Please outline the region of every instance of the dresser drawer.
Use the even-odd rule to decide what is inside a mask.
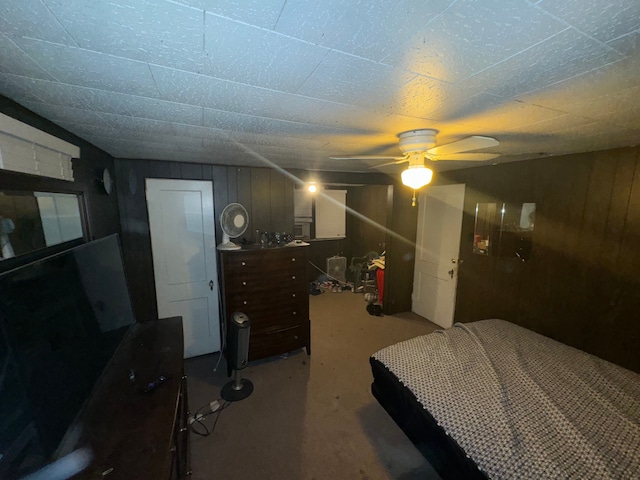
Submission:
[[[262,302],[264,303],[248,302],[246,304],[238,305],[228,305],[228,314],[231,315],[235,312],[241,312],[247,315],[251,323],[251,330],[254,331],[263,329],[303,323],[309,320],[309,310],[308,301],[298,301],[286,303],[280,302],[276,303]]]
[[[227,305],[237,306],[250,304],[257,305],[266,303],[275,304],[283,302],[288,304],[290,303],[303,302],[308,303],[308,296],[309,294],[307,285],[298,283],[293,285],[280,284],[254,286],[250,283],[234,289],[230,289],[225,292],[225,301]]]
[[[309,322],[307,321],[303,324],[275,330],[270,330],[258,332],[252,332],[250,338],[250,346],[249,361],[257,359],[289,352],[309,345],[310,329]]]
[[[271,272],[279,270],[288,270],[294,268],[301,268],[306,269],[306,252],[299,248],[291,248],[256,250],[251,251],[225,254],[224,259],[225,269],[229,271],[238,272],[250,270],[264,271]]]
[[[296,288],[303,288],[308,289],[306,269],[297,269],[266,271],[256,271],[252,269],[251,271],[226,273],[225,278],[225,291],[233,292],[240,291],[258,292]]]

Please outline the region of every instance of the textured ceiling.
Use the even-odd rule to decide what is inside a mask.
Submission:
[[[0,92],[119,158],[146,158],[234,165],[264,165],[265,161],[287,168],[356,171],[370,171],[376,160],[331,160],[329,156],[363,154],[399,155],[397,133],[418,128],[437,128],[439,145],[477,134],[496,137],[502,144],[484,151],[501,154],[493,163],[640,144],[640,2],[636,0],[516,0],[429,0],[425,1],[339,0],[163,0],[1,0],[0,5]],[[479,164],[466,162],[437,162],[436,171]],[[382,171],[396,172],[401,167],[391,166]]]

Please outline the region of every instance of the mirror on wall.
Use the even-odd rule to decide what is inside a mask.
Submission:
[[[78,194],[45,192],[7,191],[0,191],[0,261],[25,254],[76,239],[83,238],[84,234],[81,212],[81,198]]]
[[[535,223],[536,203],[477,203],[474,233],[473,250],[475,254],[519,259],[524,262],[530,258],[532,242],[532,237]]]

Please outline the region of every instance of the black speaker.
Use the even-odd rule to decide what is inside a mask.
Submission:
[[[241,378],[239,371],[247,366],[250,335],[250,321],[247,315],[241,312],[234,312],[229,323],[227,360],[233,372],[234,379],[223,386],[220,397],[229,402],[241,400],[249,396],[253,390],[253,385],[249,380]]]

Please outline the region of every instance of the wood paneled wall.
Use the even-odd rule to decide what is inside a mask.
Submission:
[[[294,183],[299,179],[306,181],[312,173],[300,171],[291,171],[285,174],[266,168],[231,167],[150,160],[134,160],[118,159],[115,163],[125,261],[135,312],[139,321],[146,321],[157,317],[157,307],[154,284],[152,255],[144,186],[146,178],[162,178],[204,180],[213,181],[216,222],[216,239],[222,239],[218,219],[223,207],[232,202],[240,202],[250,213],[250,224],[246,234],[247,240],[253,241],[254,230],[292,232],[294,223],[293,202]],[[397,233],[393,240],[400,250],[395,257],[397,262],[388,278],[391,286],[387,288],[392,313],[410,309],[411,286],[413,278],[413,256],[408,250],[415,238],[415,209],[410,206],[410,191],[405,188],[383,186],[386,196],[384,200],[376,200],[376,204],[385,203],[387,223],[386,239],[389,239],[389,229],[395,229]],[[389,185],[393,179],[387,175],[331,172],[317,172],[313,174],[316,181],[330,183]],[[345,240],[312,242],[309,258],[321,268],[326,268],[326,257],[345,254]],[[310,280],[316,279],[319,273],[311,266],[309,272]],[[399,237],[407,239],[402,242],[398,241]]]
[[[469,321],[493,317],[504,318],[639,372],[640,358],[636,351],[640,335],[640,148],[630,148],[461,170],[439,175],[439,183],[463,183],[467,185],[461,247],[461,265],[456,304],[456,321]],[[75,179],[73,183],[0,171],[0,189],[23,189],[82,192],[86,200],[91,239],[121,232],[128,277],[138,319],[142,321],[156,317],[156,305],[148,221],[144,191],[144,178],[213,180],[216,217],[228,203],[238,201],[248,208],[252,220],[246,235],[252,241],[254,230],[293,231],[293,180],[270,169],[229,167],[146,160],[118,160],[7,98],[0,96],[0,112],[81,147],[81,158],[73,163]],[[536,202],[537,208],[532,255],[528,262],[472,254],[475,203],[490,202]],[[410,207],[411,191],[395,183],[387,196],[387,258],[386,313],[409,311],[413,274],[413,254],[417,209]],[[292,172],[303,181],[314,175],[317,181],[392,185],[395,179],[381,174],[318,173]],[[105,195],[97,178],[104,167],[115,169],[117,195]],[[339,245],[341,253],[355,246]],[[222,238],[216,218],[216,236]]]
[[[345,256],[344,251],[344,246],[347,239],[332,239],[330,240],[311,240],[309,248],[308,257],[310,264],[307,271],[309,281],[315,281],[319,279],[324,279],[327,266],[327,258],[334,256]],[[349,261],[347,257],[347,266]]]
[[[387,214],[387,225],[385,273],[385,280],[383,310],[385,314],[392,314],[411,311],[415,255],[415,244],[417,228],[417,206],[413,207],[411,199],[413,194],[412,190],[400,184],[396,184],[388,191]]]
[[[465,262],[460,266],[455,319],[464,322],[487,318],[503,318],[636,371],[640,371],[640,356],[637,352],[640,334],[640,148],[628,148],[455,171],[442,176],[442,181],[467,184],[460,256]],[[537,207],[531,259],[527,261],[474,255],[472,251],[475,206],[477,202],[535,202]]]
[[[309,281],[314,281],[323,274],[318,269],[326,270],[326,258],[337,255],[345,257],[347,266],[347,280],[352,280],[349,269],[352,256],[361,256],[372,250],[382,252],[386,237],[387,207],[387,190],[392,187],[388,185],[368,185],[348,186],[343,186],[347,191],[346,204],[347,208],[346,223],[346,238],[338,240],[314,240],[310,242],[309,258],[318,268],[311,266],[309,270]]]
[[[348,188],[347,201],[347,220],[346,227],[347,241],[345,245],[345,255],[349,264],[353,256],[360,257],[371,251],[382,253],[386,247],[387,225],[387,213],[388,191],[394,187],[388,185],[367,185]]]
[[[154,283],[153,266],[149,225],[145,193],[145,178],[159,178],[213,181],[213,187],[216,233],[216,241],[220,243],[222,236],[219,221],[220,215],[225,206],[233,202],[240,202],[249,212],[249,225],[243,237],[250,242],[254,242],[255,230],[268,231],[293,232],[293,181],[274,170],[263,168],[244,168],[163,161],[118,159],[116,165],[118,195],[122,220],[122,235],[126,268],[136,315],[139,321],[147,321],[158,317]]]

